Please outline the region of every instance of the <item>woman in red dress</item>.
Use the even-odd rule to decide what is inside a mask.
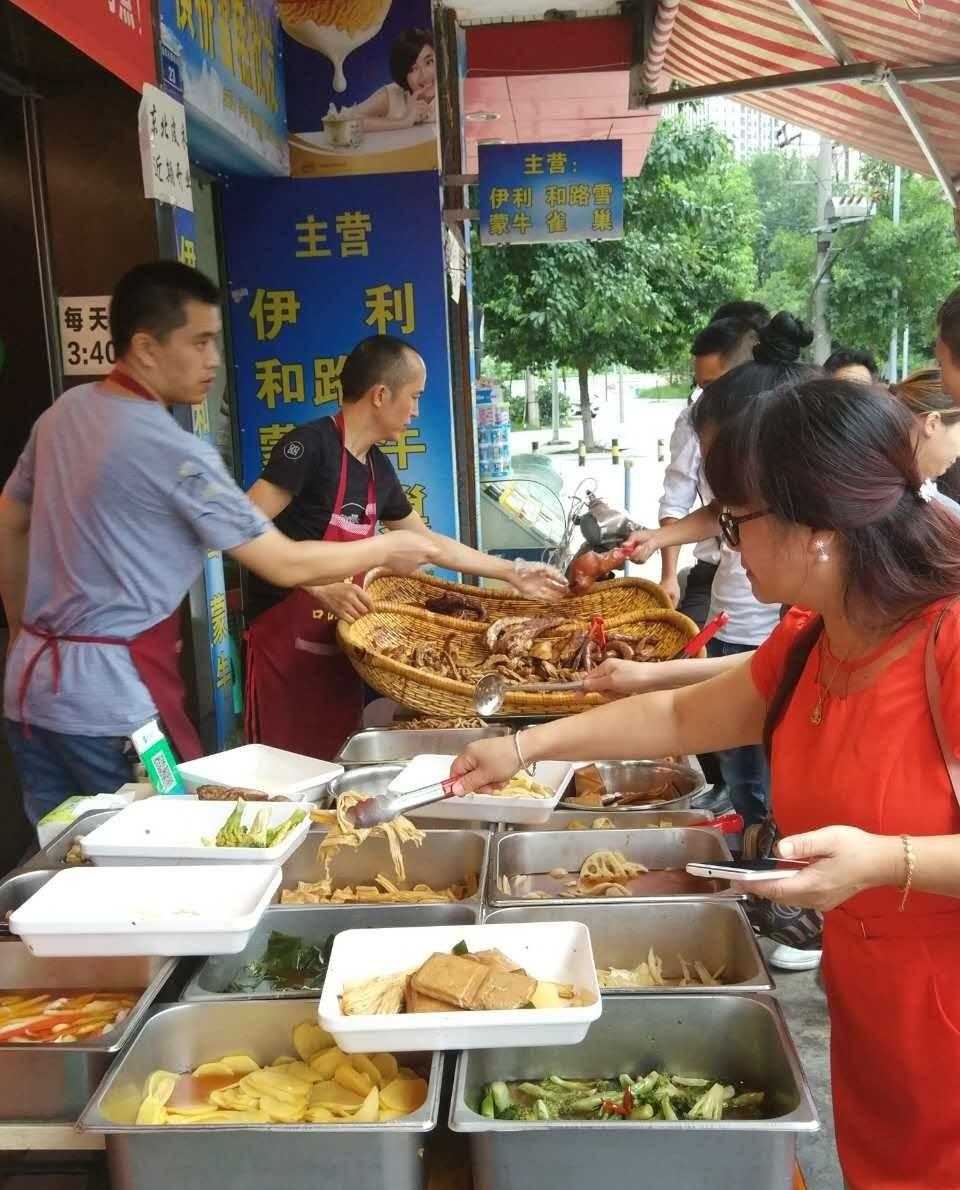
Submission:
[[[798,877],[749,886],[751,892],[825,912],[824,977],[831,1017],[833,1093],[839,1152],[848,1186],[857,1190],[956,1190],[960,1185],[960,691],[960,535],[952,513],[921,490],[909,413],[887,394],[847,382],[819,378],[757,399],[720,437],[707,458],[707,479],[725,509],[721,524],[728,543],[740,550],[757,599],[794,606],[770,639],[740,665],[698,686],[631,697],[581,715],[471,746],[455,765],[462,792],[484,787],[537,760],[648,757],[701,752],[765,741],[771,753],[773,812],[783,835],[781,854],[813,861]]]

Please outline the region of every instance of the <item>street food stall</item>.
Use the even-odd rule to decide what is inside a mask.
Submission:
[[[598,1161],[609,1177],[651,1187],[670,1169],[686,1184],[718,1188],[737,1183],[777,1190],[795,1185],[797,1139],[819,1124],[767,967],[739,899],[723,881],[701,881],[683,871],[687,861],[729,858],[724,822],[695,807],[703,777],[682,760],[584,766],[542,762],[499,792],[423,806],[372,830],[351,826],[350,809],[366,800],[400,796],[449,771],[450,759],[472,739],[506,732],[529,719],[574,713],[596,695],[510,692],[496,721],[465,727],[370,729],[348,740],[335,764],[236,750],[184,766],[189,795],[145,797],[118,809],[84,814],[0,885],[0,907],[10,935],[0,942],[0,1064],[4,1069],[0,1135],[24,1145],[41,1128],[44,1146],[105,1146],[113,1190],[158,1190],[174,1176],[188,1190],[222,1177],[251,1190],[284,1172],[285,1185],[308,1190],[318,1177],[371,1190],[473,1185],[479,1190],[526,1185],[532,1163],[556,1187],[579,1187]],[[536,604],[432,579],[381,579],[375,611],[342,632],[349,655],[368,681],[421,716],[453,719],[470,710],[474,682],[506,655],[509,682],[598,657],[612,642],[665,659],[694,638],[694,627],[662,607],[656,589],[625,579],[599,585],[552,617]],[[636,1129],[644,1129],[642,1167],[637,1167]],[[583,1145],[584,1133],[598,1128],[604,1143]]]

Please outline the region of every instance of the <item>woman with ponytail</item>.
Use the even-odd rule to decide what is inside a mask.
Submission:
[[[635,696],[511,737],[474,743],[455,763],[456,793],[476,791],[507,779],[516,771],[518,750],[528,765],[543,759],[643,758],[765,743],[772,764],[772,811],[782,833],[779,854],[808,863],[795,877],[749,885],[749,891],[782,904],[820,910],[825,916],[823,974],[831,1018],[833,1099],[840,1158],[849,1190],[955,1190],[960,1183],[960,550],[955,516],[925,490],[914,441],[914,415],[883,389],[821,377],[780,387],[721,428],[706,459],[707,478],[723,509],[719,524],[729,548],[739,550],[758,601],[793,608],[756,653],[715,678],[685,688]]]

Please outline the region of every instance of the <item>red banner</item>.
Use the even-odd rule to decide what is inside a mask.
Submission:
[[[150,0],[13,0],[13,3],[41,22],[139,92],[144,82],[157,83],[154,30]]]

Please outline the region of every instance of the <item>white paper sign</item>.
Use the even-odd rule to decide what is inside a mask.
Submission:
[[[138,127],[145,197],[193,211],[193,207],[184,105],[150,84],[145,82],[139,110]]]
[[[105,375],[110,372],[117,359],[109,328],[109,313],[111,297],[103,296],[62,297],[58,298],[60,336],[63,372],[68,375]]]

